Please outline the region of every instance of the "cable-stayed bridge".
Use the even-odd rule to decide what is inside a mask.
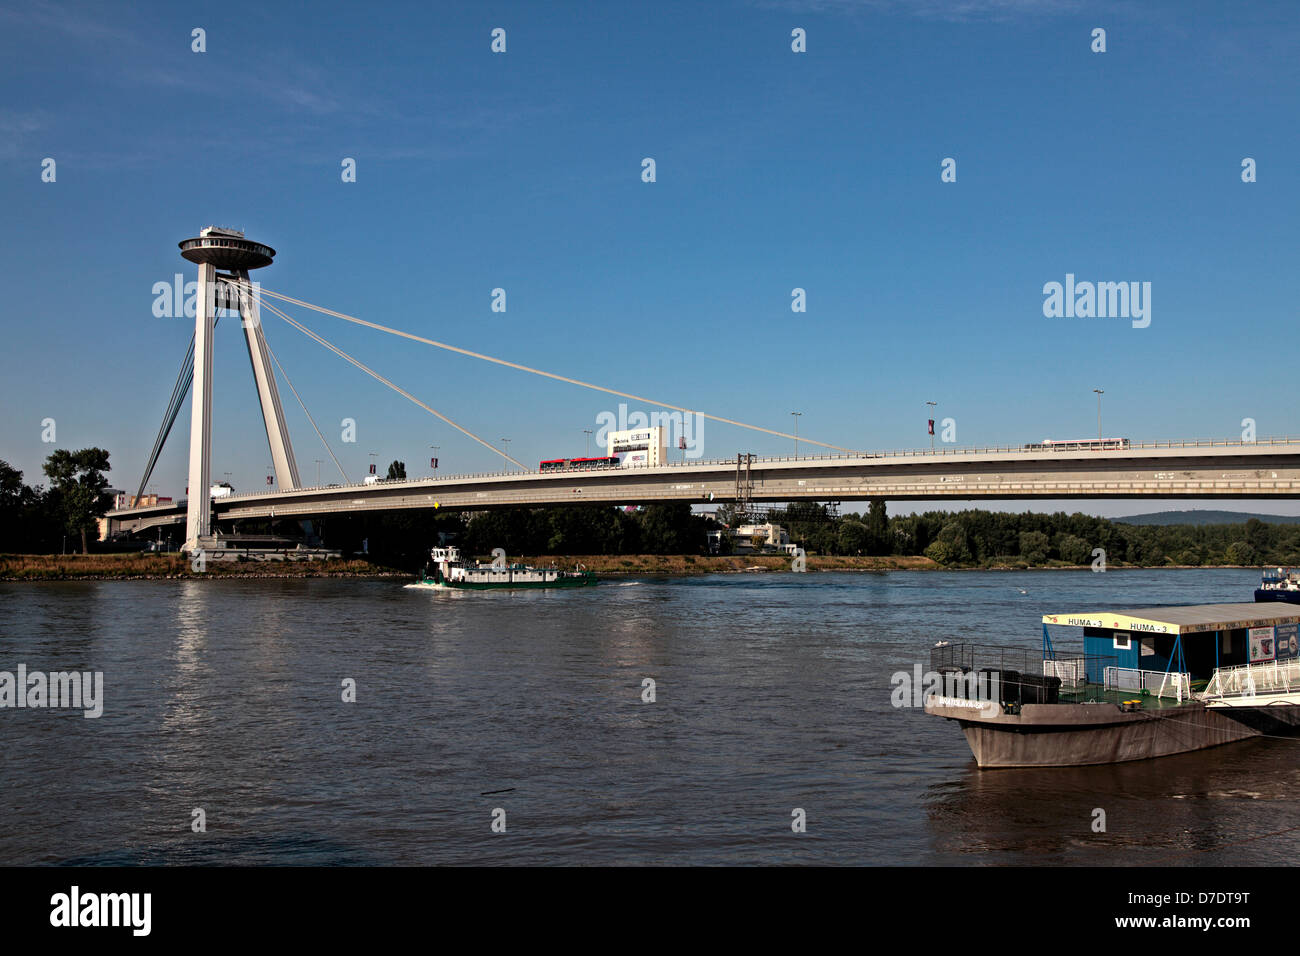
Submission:
[[[659,467],[571,473],[513,472],[392,481],[369,485],[332,485],[231,496],[212,501],[217,520],[292,518],[405,509],[487,510],[501,507],[591,504],[628,505],[672,501],[702,503],[858,500],[880,497],[892,500],[989,500],[1042,498],[1269,499],[1300,497],[1300,440],[1277,439],[1253,443],[1208,441],[1136,444],[1121,452],[1035,452],[1012,448],[897,452],[827,457],[770,458],[674,463]],[[179,504],[110,511],[113,530],[134,531],[185,523],[186,506]]]
[[[748,504],[805,500],[986,500],[1043,498],[1270,499],[1300,497],[1300,438],[1076,444],[1050,448],[1044,446],[863,452],[541,370],[337,312],[262,287],[249,279],[249,270],[269,265],[276,252],[235,232],[211,227],[180,244],[183,256],[199,265],[195,332],[139,486],[142,493],[187,394],[192,389],[188,500],[177,505],[120,509],[108,513],[110,535],[185,523],[187,550],[202,546],[216,521],[292,518],[407,509],[485,510],[504,507],[588,504],[625,505],[675,501]],[[764,458],[743,454],[730,459],[587,471],[541,472],[528,467],[352,356],[286,312],[292,305],[407,340],[580,387],[817,447],[814,456]],[[275,371],[297,399],[299,395],[266,342],[260,319],[263,309],[509,463],[511,472],[352,484],[305,405],[298,401],[344,481],[322,487],[302,486],[280,400]],[[213,328],[223,310],[239,313],[256,384],[278,488],[270,492],[210,498]]]

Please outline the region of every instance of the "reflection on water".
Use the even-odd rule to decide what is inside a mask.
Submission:
[[[1111,607],[1249,599],[1257,575],[1238,571],[743,575],[607,583],[593,589],[480,593],[407,590],[392,582],[263,580],[0,585],[0,668],[104,670],[106,712],[98,721],[55,711],[1,710],[6,745],[0,823],[0,861],[103,863],[520,863],[1219,864],[1291,862],[1295,835],[1263,836],[1300,823],[1292,795],[1300,781],[1300,742],[1263,739],[1178,757],[1109,767],[979,771],[956,724],[890,706],[890,674],[924,664],[934,640],[960,638],[1038,646],[1040,614]],[[507,810],[508,834],[493,835],[488,826],[495,807]],[[807,833],[790,832],[791,810],[807,812]],[[207,814],[207,833],[189,829],[196,807]],[[357,682],[357,703],[341,700],[346,679]],[[656,702],[642,702],[644,678],[655,680]],[[1092,832],[1097,809],[1105,811],[1106,832]]]
[[[973,765],[955,779],[929,786],[926,801],[934,851],[949,862],[969,862],[973,853],[983,862],[1030,862],[1067,854],[1080,864],[1291,864],[1298,843],[1295,834],[1272,835],[1300,822],[1295,803],[1300,776],[1300,739],[1250,740],[1205,751],[1152,760],[1085,768],[978,770]],[[1105,810],[1105,833],[1092,832],[1096,809]]]

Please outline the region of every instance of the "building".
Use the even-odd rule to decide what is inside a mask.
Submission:
[[[730,538],[733,554],[780,554],[795,555],[799,546],[791,543],[787,532],[780,525],[770,523],[742,525],[734,529],[725,528],[708,532],[710,552],[717,554],[721,549],[721,541],[724,534]]]
[[[610,431],[607,436],[607,455],[611,457],[620,457],[620,467],[657,466],[667,463],[667,449],[668,429],[660,426],[619,431]]]

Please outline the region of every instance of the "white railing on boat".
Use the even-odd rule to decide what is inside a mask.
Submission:
[[[1300,689],[1300,660],[1292,660],[1284,662],[1274,661],[1217,668],[1204,691],[1203,698],[1248,697],[1273,693],[1288,693]]]
[[[1062,688],[1077,688],[1085,686],[1088,682],[1088,657],[1073,658],[1043,659],[1043,670],[1044,676],[1059,678]]]
[[[1190,674],[1183,672],[1170,672],[1113,666],[1107,666],[1105,670],[1104,683],[1104,690],[1146,691],[1157,697],[1174,697],[1179,701],[1190,697]]]

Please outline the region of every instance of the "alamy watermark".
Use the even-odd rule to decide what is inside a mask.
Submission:
[[[58,708],[81,709],[86,719],[100,718],[103,712],[103,672],[60,671],[56,672],[28,671],[26,664],[19,664],[16,672],[0,671],[0,708]]]
[[[154,297],[152,313],[156,318],[193,318],[197,315],[198,280],[185,281],[184,274],[176,273],[171,282],[159,281],[153,284],[151,293]],[[232,284],[219,280],[207,284],[208,312],[214,316],[218,310],[240,311],[240,294]],[[250,296],[247,302],[254,328],[258,321],[258,311],[253,307],[260,299],[260,282],[250,280],[244,288],[252,290],[244,294]]]
[[[922,665],[917,663],[912,672],[898,671],[891,676],[891,705],[896,708],[912,707],[921,708],[931,699],[940,706],[969,708],[980,712],[980,716],[993,717],[1001,713],[1001,685],[1000,674],[997,670],[967,671],[952,670],[941,672],[923,672]]]
[[[639,410],[629,412],[627,403],[620,403],[617,414],[611,411],[602,411],[596,417],[597,430],[594,441],[598,447],[608,447],[608,436],[610,432],[659,427],[668,428],[668,448],[681,451],[684,457],[692,460],[701,458],[703,454],[702,442],[705,417],[700,413],[655,411],[648,414]]]
[[[1047,282],[1041,290],[1044,296],[1043,315],[1050,318],[1109,318],[1129,318],[1133,328],[1147,328],[1151,322],[1151,282],[1076,281],[1074,273],[1066,273],[1064,284],[1054,281]]]

